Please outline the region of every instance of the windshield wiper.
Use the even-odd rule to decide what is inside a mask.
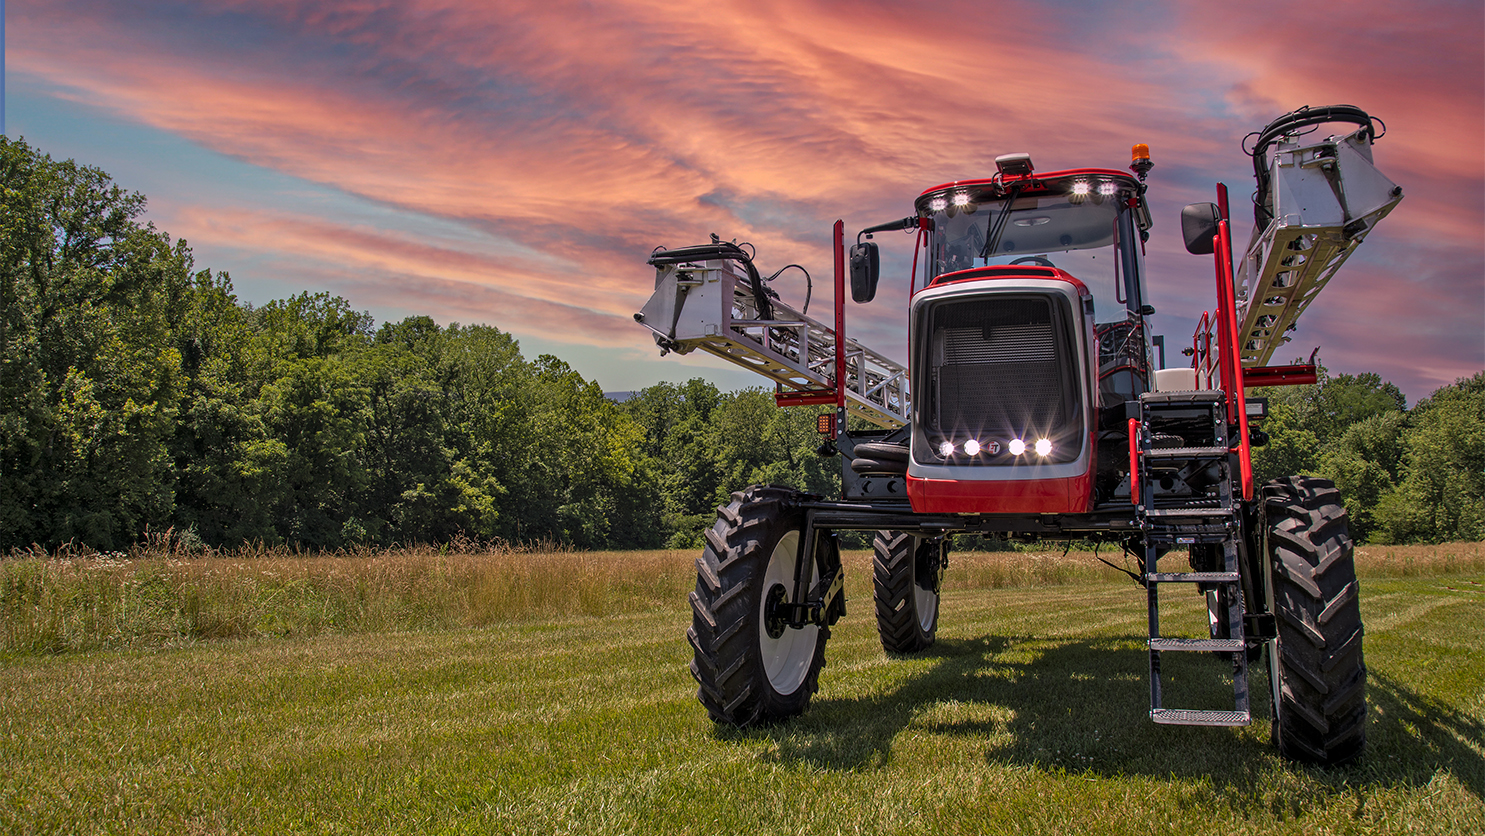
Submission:
[[[978,256],[988,262],[988,257],[997,250],[1013,205],[1015,201],[1024,187],[1024,183],[1016,183],[1010,190],[1003,209],[989,226],[984,247]]]

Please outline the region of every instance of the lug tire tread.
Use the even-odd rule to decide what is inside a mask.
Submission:
[[[891,531],[878,531],[873,541],[873,586],[879,633],[884,650],[889,653],[904,654],[922,651],[934,643],[937,629],[937,612],[930,628],[924,631],[916,611],[915,574],[917,538],[907,533]]]
[[[705,534],[705,546],[697,562],[697,587],[689,596],[694,618],[686,636],[694,651],[689,668],[698,685],[697,696],[714,722],[741,728],[783,720],[802,713],[818,688],[819,671],[825,666],[824,651],[830,628],[821,625],[812,661],[801,685],[792,694],[775,694],[765,674],[757,638],[761,581],[776,541],[792,528],[787,505],[798,496],[792,488],[759,485],[732,494],[730,503],[718,508],[718,519]]]
[[[1281,753],[1290,758],[1326,765],[1341,765],[1359,757],[1364,750],[1366,713],[1365,694],[1366,672],[1362,649],[1363,629],[1349,526],[1339,493],[1328,479],[1293,475],[1267,484],[1263,491],[1269,531],[1275,611],[1278,616],[1279,712],[1274,731]]]

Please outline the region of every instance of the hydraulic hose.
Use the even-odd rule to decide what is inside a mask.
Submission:
[[[730,242],[714,242],[714,243],[653,252],[647,263],[653,266],[680,264],[711,259],[731,260],[741,262],[746,269],[760,319],[769,320],[773,318],[769,293],[749,254],[739,246]]]
[[[1349,122],[1365,127],[1372,141],[1379,137],[1374,123],[1381,124],[1385,134],[1385,124],[1353,105],[1335,105],[1323,107],[1302,107],[1276,119],[1260,131],[1247,135],[1257,137],[1251,150],[1244,149],[1252,156],[1257,190],[1254,197],[1255,223],[1258,229],[1264,229],[1273,218],[1273,198],[1270,192],[1270,175],[1266,158],[1267,149],[1282,136],[1304,128],[1331,122]]]

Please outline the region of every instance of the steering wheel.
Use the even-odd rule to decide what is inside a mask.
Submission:
[[[1038,255],[1036,256],[1029,256],[1017,259],[1009,263],[1012,265],[1017,265],[1029,263],[1052,268],[1056,267],[1048,258]]]

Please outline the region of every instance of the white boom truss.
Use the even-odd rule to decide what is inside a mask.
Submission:
[[[822,395],[835,392],[836,331],[779,301],[769,300],[772,316],[767,320],[760,318],[749,277],[736,262],[722,259],[657,267],[655,291],[635,319],[651,329],[660,348],[682,354],[700,349],[774,380],[781,395]],[[846,404],[848,412],[879,426],[896,427],[906,423],[911,415],[907,368],[849,338],[845,340]]]
[[[1240,268],[1236,284],[1240,359],[1244,367],[1265,366],[1277,348],[1290,340],[1285,333],[1379,220],[1390,212],[1402,198],[1402,190],[1373,167],[1369,130],[1364,128],[1344,137],[1334,137],[1303,147],[1293,135],[1278,141],[1270,167],[1273,219],[1264,229],[1256,230]]]

